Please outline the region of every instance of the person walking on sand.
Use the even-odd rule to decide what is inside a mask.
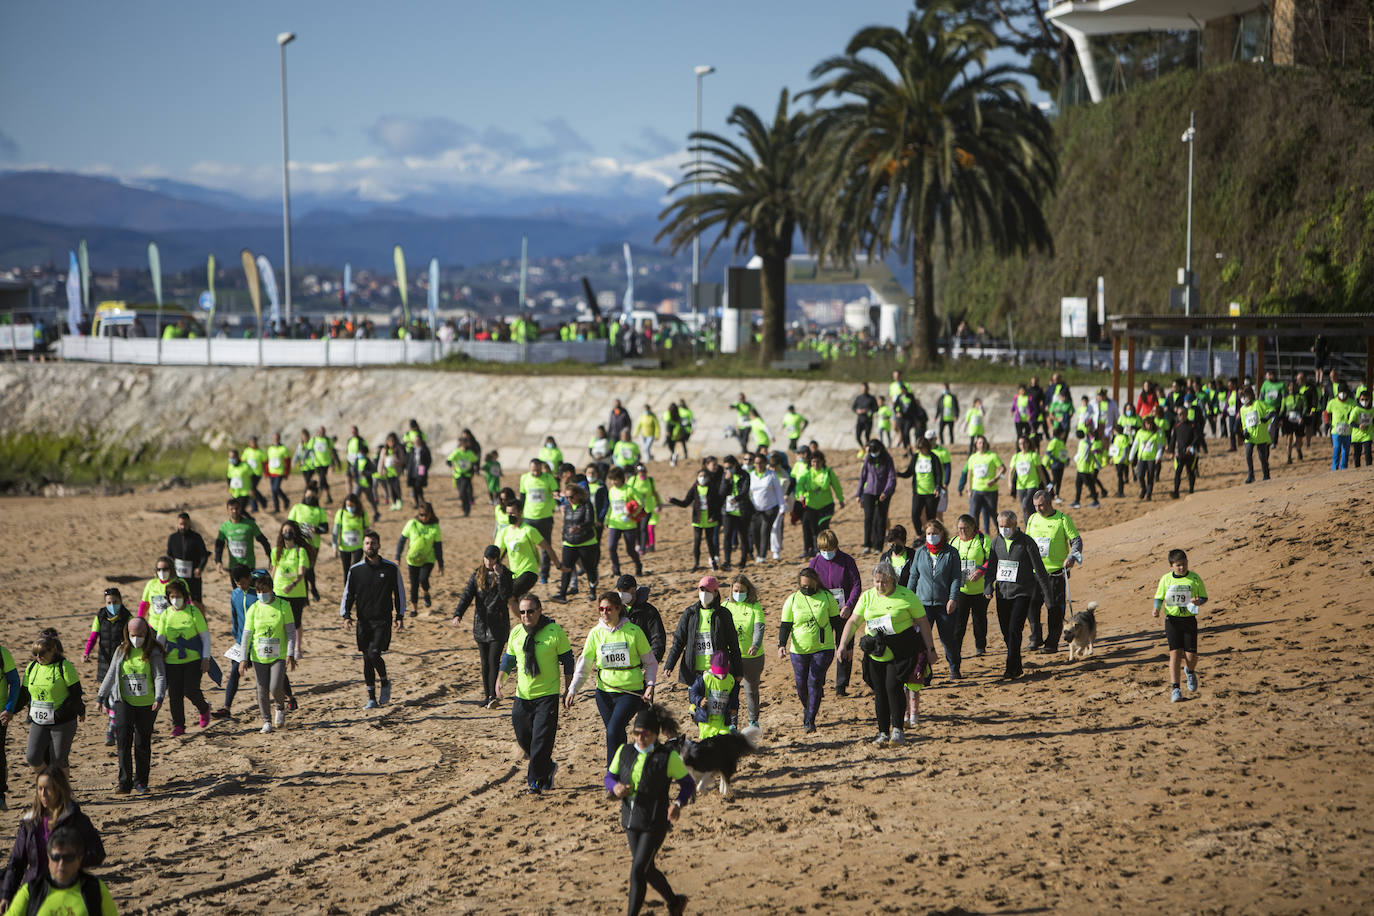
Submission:
[[[363,671],[367,697],[363,709],[372,709],[386,704],[390,701],[391,688],[383,653],[389,649],[393,630],[392,617],[394,613],[396,629],[403,629],[406,610],[405,591],[397,564],[386,560],[380,556],[380,534],[369,530],[363,538],[363,559],[349,569],[339,612],[349,630],[355,628],[350,612],[357,608],[356,645],[363,658]],[[380,697],[375,690],[380,678]]]

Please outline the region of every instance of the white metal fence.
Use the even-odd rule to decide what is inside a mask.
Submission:
[[[346,367],[431,363],[457,352],[478,360],[511,363],[541,364],[567,360],[595,364],[606,363],[608,352],[606,341],[541,341],[524,344],[478,341],[335,339],[312,340],[207,338],[163,340],[148,338],[87,337],[60,337],[55,351],[65,360],[152,365],[191,365],[313,367]]]

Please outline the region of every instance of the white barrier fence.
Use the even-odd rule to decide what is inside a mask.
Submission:
[[[65,360],[154,365],[313,367],[352,367],[432,363],[457,352],[478,360],[511,363],[542,364],[567,360],[596,364],[607,362],[608,348],[605,341],[542,341],[523,344],[482,341],[339,339],[304,340],[211,338],[207,339],[174,339],[99,337],[60,337],[55,350]]]
[[[35,347],[34,325],[30,324],[18,324],[16,325],[0,325],[0,350],[17,350],[32,351]]]

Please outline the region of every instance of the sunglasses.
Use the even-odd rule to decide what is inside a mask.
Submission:
[[[59,863],[70,863],[79,861],[83,855],[71,852],[50,852],[49,857],[51,861]]]
[[[518,611],[521,616],[535,615],[540,613],[539,609],[535,609],[522,609]]]
[[[636,736],[643,736],[656,734],[656,732],[652,730],[648,729],[632,729],[632,733]]]

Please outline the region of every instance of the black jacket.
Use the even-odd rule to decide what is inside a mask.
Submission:
[[[655,658],[662,663],[667,646],[666,630],[659,612],[655,606],[648,602],[649,587],[640,585],[636,590],[633,604],[625,610],[627,618],[644,632],[650,644]]]
[[[21,885],[49,875],[47,852],[42,843],[39,826],[30,813],[23,816],[4,877],[0,882],[0,898],[12,900]],[[90,820],[75,802],[69,802],[66,811],[59,815],[53,827],[71,826],[83,837],[85,850],[83,867],[98,867],[104,862],[106,854],[100,835]]]
[[[695,644],[702,608],[699,602],[694,602],[682,615],[675,630],[672,647],[664,663],[664,673],[670,672],[680,659],[682,660],[678,675],[678,681],[690,687],[699,673],[694,668]],[[729,673],[739,679],[743,672],[737,632],[730,612],[721,606],[717,595],[717,604],[710,607],[711,615],[710,631],[712,646],[712,652],[722,650],[727,654]]]
[[[1047,596],[1051,595],[1048,576],[1036,543],[1023,531],[1018,530],[1012,539],[1010,550],[1001,534],[989,535],[992,545],[985,568],[984,583],[984,593],[991,596],[994,587],[999,598],[1015,599],[1029,596],[1033,598],[1038,587],[1041,595]],[[999,565],[1005,561],[1018,563],[1015,579],[1010,581],[997,582],[996,578]]]
[[[709,520],[717,522],[721,520],[722,508],[724,501],[724,488],[721,482],[721,474],[712,479],[708,479],[706,498],[707,502],[707,515]],[[696,505],[698,496],[696,479],[693,479],[682,498],[669,498],[672,505],[680,507],[691,508],[693,513],[692,520],[696,519]]]
[[[97,644],[97,685],[103,679],[116,647],[122,643],[127,623],[134,615],[121,603],[115,617],[110,617],[103,606],[95,612],[99,627],[99,636]]]
[[[404,587],[396,564],[379,557],[375,566],[368,563],[366,559],[361,560],[350,567],[340,608],[341,616],[347,618],[356,604],[358,619],[373,622],[386,621],[393,610],[396,620],[402,619],[406,612]]]
[[[512,592],[512,577],[508,567],[499,563],[487,587],[483,590],[476,571],[469,578],[454,614],[455,618],[461,620],[468,607],[475,602],[473,621],[473,635],[477,642],[504,642],[509,638],[510,624],[508,600]]]
[[[203,538],[200,534],[192,530],[184,534],[179,531],[175,531],[168,536],[166,553],[171,558],[192,562],[194,570],[203,570],[209,559],[209,553]]]

